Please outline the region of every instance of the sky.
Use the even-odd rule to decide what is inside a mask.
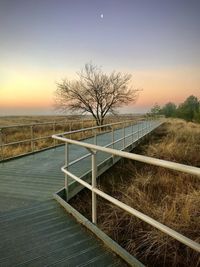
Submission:
[[[122,109],[121,112],[146,112],[156,103],[162,105],[170,101],[179,104],[192,94],[200,98],[200,0],[194,0],[83,0],[0,0],[0,115],[46,115],[55,113],[54,104],[54,93],[56,89],[56,83],[65,78],[76,79],[76,72],[83,68],[85,63],[90,62],[102,67],[102,70],[109,73],[114,70],[132,74],[132,85],[142,90],[136,103]]]

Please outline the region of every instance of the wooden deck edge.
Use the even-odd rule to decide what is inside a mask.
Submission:
[[[34,152],[29,152],[21,154],[11,157],[10,157],[3,159],[0,160],[0,163],[2,163],[14,160],[20,158],[30,155],[38,154],[38,153],[48,150],[54,149],[54,148],[56,149],[57,147],[64,146],[64,144],[59,144],[55,146],[46,147],[39,150],[33,151]]]
[[[145,266],[134,257],[130,254],[118,244],[102,231],[94,224],[76,210],[58,195],[59,192],[53,194],[54,199],[70,214],[80,223],[87,228],[101,240],[110,249],[132,267],[143,267]]]

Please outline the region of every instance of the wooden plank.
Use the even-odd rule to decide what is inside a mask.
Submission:
[[[50,265],[59,266],[78,266],[78,264],[85,264],[86,267],[91,263],[95,263],[95,266],[111,266],[112,264],[116,264],[116,266],[127,266],[124,262],[113,254],[109,249],[105,248],[101,242],[97,240],[93,234],[87,231],[72,217],[66,213],[60,205],[53,200],[48,200],[43,205],[35,207],[33,206],[29,208],[33,211],[30,214],[29,209],[20,210],[16,220],[16,212],[12,220],[11,218],[12,212],[10,212],[10,219],[8,222],[8,217],[0,218],[0,230],[1,234],[0,245],[0,266],[13,266],[17,265],[24,266],[35,266],[33,267]]]
[[[16,209],[18,204],[20,207],[27,206],[27,201],[30,202],[30,200],[36,201],[51,198],[53,192],[57,191],[64,186],[64,175],[60,170],[64,163],[64,146],[60,146],[52,149],[29,155],[5,162],[0,163],[0,199],[2,200],[0,203],[0,212],[6,209]],[[68,168],[71,172],[80,177],[84,177],[88,173],[90,173],[91,167],[91,156],[81,161]],[[99,164],[98,175],[105,171],[115,163],[117,159],[114,161],[109,160],[110,156],[98,151],[97,156],[97,163]],[[69,158],[70,162],[89,152],[85,148],[69,145]],[[113,137],[112,132],[102,134],[97,137],[97,144],[102,145],[106,145],[111,142]],[[122,137],[123,133],[122,129],[114,130],[114,136],[116,140]],[[126,141],[126,150],[130,151],[135,143],[131,146],[127,145],[132,141],[131,135]],[[69,179],[69,187],[73,189],[78,185],[71,179]],[[117,149],[122,149],[123,142],[118,142],[113,147]],[[89,138],[84,141],[91,143],[95,142],[94,138]],[[131,127],[127,127],[125,130],[127,135],[132,131]],[[15,204],[14,206],[10,198],[20,199]],[[80,186],[70,194],[72,196],[80,190]],[[6,198],[8,203],[6,208],[4,198]],[[136,142],[136,135],[133,140]],[[135,127],[137,131],[137,124]]]
[[[94,235],[87,231],[69,215],[65,213],[61,207],[52,199],[52,193],[57,191],[64,186],[64,176],[60,169],[64,164],[64,147],[60,146],[55,148],[32,154],[12,160],[0,163],[0,248],[1,252],[0,257],[0,266],[12,266],[18,264],[26,266],[44,266],[50,264],[56,266],[66,266],[67,264],[71,266],[127,266],[120,258],[113,255],[109,249],[101,244]],[[91,161],[90,157],[70,167],[75,174],[83,177],[85,174],[90,180]],[[97,153],[97,161],[100,167],[98,169],[98,175],[108,169],[115,161],[109,156],[102,153]],[[123,135],[123,130],[119,129],[112,134],[105,133],[97,136],[97,145],[106,145],[111,142],[114,134],[115,140],[119,138]],[[72,161],[88,152],[83,148],[72,145],[70,145],[69,159]],[[130,150],[136,143],[136,139],[131,137],[125,140],[126,150]],[[70,187],[72,191],[72,195],[81,190],[73,180],[69,179]],[[115,144],[114,148],[118,149],[122,149],[123,141]],[[84,141],[94,143],[94,138],[89,138]],[[125,130],[127,135],[132,130],[128,126]],[[112,242],[102,241],[106,244],[112,247]],[[97,236],[102,239],[103,234]],[[132,139],[134,144],[129,145]]]

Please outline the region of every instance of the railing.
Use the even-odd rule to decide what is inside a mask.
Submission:
[[[36,151],[40,151],[44,149],[55,147],[59,145],[54,138],[53,143],[47,141],[52,139],[52,134],[56,134],[59,130],[59,132],[64,130],[62,129],[67,129],[70,133],[74,130],[86,128],[86,127],[90,126],[94,127],[96,123],[94,119],[82,119],[78,120],[67,120],[57,121],[26,124],[6,126],[0,127],[0,161],[6,159],[11,158],[16,156],[20,156],[35,152]],[[115,117],[109,116],[111,117],[106,118],[105,122],[107,123],[109,122],[118,121],[122,119],[121,117]],[[21,149],[24,153],[14,153],[16,145],[25,146]],[[19,135],[17,134],[22,134],[23,139],[18,137],[18,140],[15,140],[15,135]],[[47,142],[43,146],[37,143],[42,141]],[[134,117],[136,121],[138,117]],[[47,127],[44,130],[43,126]],[[10,151],[7,151],[10,146]]]
[[[57,146],[55,138],[53,144],[50,142],[44,145],[44,147],[36,146],[35,144],[39,141],[51,140],[52,134],[55,134],[57,132],[67,128],[70,131],[77,128],[81,128],[88,127],[88,123],[91,127],[95,125],[95,120],[64,120],[62,121],[57,121],[41,123],[27,124],[15,125],[0,127],[0,160],[2,160],[16,156],[26,155],[26,154],[35,152],[36,151]],[[12,149],[17,145],[21,145],[28,146],[28,149],[21,149],[26,152],[16,154],[12,153]],[[13,138],[15,134],[22,134],[28,137],[21,140],[14,141]],[[12,147],[10,153],[6,153],[5,148]],[[7,139],[12,139],[12,141],[7,141]],[[38,136],[40,132],[42,136]],[[44,125],[46,128],[42,128]],[[25,128],[25,134],[24,130]],[[11,131],[11,133],[8,132]]]
[[[165,233],[184,244],[193,249],[200,252],[200,245],[196,242],[179,233],[168,227],[162,224],[150,217],[114,198],[100,190],[97,187],[96,181],[97,177],[97,167],[98,169],[97,160],[97,155],[98,151],[106,153],[110,155],[128,159],[135,160],[141,162],[174,170],[186,173],[200,177],[200,168],[185,165],[171,162],[154,158],[127,152],[122,151],[111,148],[99,146],[95,144],[91,144],[69,139],[61,136],[62,135],[53,135],[53,138],[61,141],[65,143],[65,166],[60,169],[65,173],[65,184],[66,194],[68,194],[68,177],[72,178],[79,183],[84,187],[88,188],[92,193],[92,221],[95,225],[97,222],[97,203],[96,196],[98,195],[122,209],[132,215],[135,216],[145,222]],[[81,179],[69,171],[68,169],[75,161],[69,163],[69,144],[71,144],[86,148],[90,152],[83,157],[89,156],[90,154],[92,158],[91,162],[92,176],[92,180],[90,184]],[[148,129],[152,129],[152,125],[153,121],[146,121],[144,127],[135,132],[132,131],[132,136],[137,134],[137,139],[141,138],[145,133]],[[111,146],[120,140],[115,140],[108,146]],[[113,133],[114,125],[116,124],[112,124],[108,125],[110,126]],[[100,128],[98,127],[93,127],[93,130]],[[124,140],[128,137],[124,135],[123,139]],[[84,157],[78,158],[79,162]],[[129,122],[129,126],[133,125],[133,123]],[[67,133],[63,133],[66,135],[71,133]],[[123,130],[125,127],[123,125]]]
[[[114,148],[115,144],[117,144],[121,142],[122,144],[120,148],[119,147],[117,148],[122,150],[124,149],[130,145],[132,145],[150,131],[161,124],[161,121],[158,119],[153,121],[151,117],[149,117],[145,120],[141,120],[137,122],[134,121],[136,120],[130,120],[108,124],[107,124],[100,126],[91,127],[77,130],[69,132],[65,132],[55,135],[56,136],[64,137],[65,136],[70,136],[70,138],[76,134],[81,134],[82,137],[87,135],[84,134],[84,132],[92,131],[92,134],[88,137],[92,137],[94,141],[93,141],[96,146],[97,144],[97,136],[102,134],[106,132],[107,134],[111,133],[111,142],[107,143],[104,147],[110,147]],[[79,158],[67,164],[68,166],[69,167],[90,156],[92,154],[88,153]],[[116,129],[121,129],[123,133],[122,132],[122,137],[116,140],[114,134]],[[131,128],[131,132],[130,133],[126,135],[125,131],[127,127]],[[130,138],[131,136],[131,140],[129,144],[126,144],[127,138]],[[134,126],[136,126],[136,129],[134,129]]]

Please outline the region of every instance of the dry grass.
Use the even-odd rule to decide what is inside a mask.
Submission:
[[[5,126],[10,126],[14,125],[27,124],[27,126],[20,127],[18,126],[10,128],[3,128],[1,132],[2,132],[2,136],[1,136],[3,144],[25,140],[30,140],[33,132],[33,138],[37,138],[49,136],[53,135],[53,134],[72,130],[76,130],[82,127],[82,121],[79,119],[83,119],[79,116],[18,116],[13,116],[11,117],[0,117],[0,125]],[[5,146],[0,152],[4,159],[26,153],[32,152],[31,142],[29,141],[22,143],[13,145]],[[33,144],[34,151],[36,151],[59,144],[59,142],[54,141],[51,137],[43,139],[34,141]],[[91,127],[94,123],[86,121],[84,123],[84,127]],[[45,123],[50,122],[52,123],[43,125],[37,123]],[[30,124],[35,126],[31,130]],[[70,127],[70,122],[74,121],[73,122]],[[85,119],[91,119],[89,118],[82,118]],[[56,125],[54,124],[56,121]]]
[[[53,134],[71,131],[77,130],[82,128],[88,128],[96,125],[90,116],[80,117],[82,116],[17,116],[13,116],[11,117],[0,117],[0,128],[4,126],[8,126],[24,124],[29,124],[26,126],[20,127],[18,126],[10,128],[4,128],[1,130],[0,141],[4,144],[26,140],[29,140],[25,142],[18,144],[9,145],[2,148],[0,146],[0,159],[4,159],[32,152],[32,147],[34,151],[38,151],[44,148],[52,147],[52,146],[60,144],[60,142],[51,138]],[[119,116],[115,117],[111,116],[106,118],[105,123],[109,123],[117,121],[122,121],[130,119],[137,119],[142,118],[137,116],[137,118],[132,116],[123,116],[123,118]],[[71,135],[71,138],[78,140],[89,137],[93,135],[92,131],[87,131],[87,132],[75,134]],[[35,140],[32,145],[31,138],[33,132],[33,138],[38,138],[50,136],[50,137],[43,139],[39,140]],[[31,130],[30,124],[40,123],[44,123],[47,122],[52,122],[49,124],[44,124],[46,125],[38,124],[34,125]],[[109,130],[105,128],[100,131],[106,131]],[[119,124],[115,127],[119,129]]]
[[[79,120],[82,118],[79,116],[47,116],[43,115],[45,116],[0,116],[0,128],[5,126],[9,126],[26,124],[33,124],[50,122],[54,122],[74,120]]]
[[[168,128],[166,135],[162,140],[162,142],[157,142],[157,144],[150,144],[147,149],[146,153],[150,156],[153,156],[177,162],[180,162],[184,164],[199,166],[200,168],[200,125],[195,123],[182,121],[174,118],[173,123],[168,123],[166,127]]]
[[[188,237],[198,242],[200,241],[200,187],[199,178],[194,177],[189,175],[127,160],[123,163],[119,163],[99,179],[99,187],[106,192],[132,207],[140,211]],[[156,229],[107,202],[98,197],[98,223],[100,228],[140,260],[147,266],[188,266],[197,267],[200,263],[199,255],[195,252]],[[134,152],[147,155],[196,166],[200,166],[200,126],[192,123],[188,123],[180,120],[175,120],[167,123],[155,132],[149,140]],[[85,190],[72,200],[71,203],[86,216],[91,218],[91,193]]]
[[[45,116],[43,117],[26,117],[12,118],[0,119],[8,126],[14,125],[18,125],[25,122],[32,124],[36,123],[42,123],[47,121],[53,123],[43,125],[41,124],[38,125],[36,124],[31,129],[30,125],[25,126],[21,127],[18,126],[10,128],[3,128],[1,132],[2,134],[1,136],[3,144],[21,141],[28,140],[27,142],[6,146],[1,150],[1,154],[3,154],[3,159],[27,153],[32,152],[32,145],[30,140],[33,132],[33,138],[50,137],[43,139],[33,141],[33,147],[34,151],[36,151],[59,144],[59,142],[52,139],[51,136],[56,133],[66,132],[72,130],[76,130],[82,128],[82,126],[86,127],[90,127],[94,125],[94,122],[90,121],[85,121],[83,126],[81,119],[74,121],[74,117],[61,117],[58,121],[58,117],[53,117]],[[55,120],[57,124],[54,124]],[[79,139],[80,137],[74,137]]]

